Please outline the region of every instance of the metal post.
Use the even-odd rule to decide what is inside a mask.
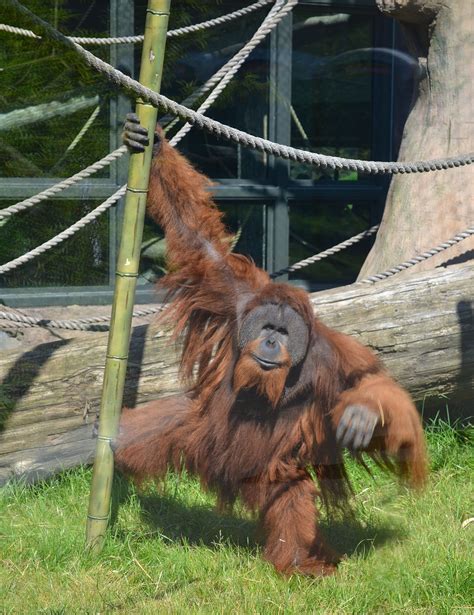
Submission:
[[[142,125],[148,129],[150,144],[143,154],[133,154],[130,159],[127,194],[125,203],[121,242],[117,262],[116,281],[101,403],[99,428],[87,520],[86,537],[86,546],[97,553],[102,548],[109,519],[114,463],[111,442],[117,435],[123,398],[123,394],[129,347],[132,315],[142,239],[154,133],[157,117],[157,109],[137,99],[136,110]],[[158,92],[160,88],[171,0],[149,0],[148,4],[139,80],[144,85]]]
[[[271,54],[270,79],[271,86],[270,97],[270,108],[269,139],[276,142],[291,145],[291,118],[290,114],[291,98],[292,40],[292,33],[293,15],[290,13],[281,21],[271,35],[271,41],[270,50]],[[269,180],[279,188],[278,198],[267,208],[267,222],[266,237],[267,243],[266,266],[267,271],[271,273],[288,266],[289,262],[289,211],[287,190],[290,173],[290,162],[280,158],[269,157]],[[287,274],[279,277],[277,281],[282,282],[288,279]]]

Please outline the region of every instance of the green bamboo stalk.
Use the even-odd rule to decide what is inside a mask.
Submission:
[[[139,99],[136,103],[136,110],[142,126],[147,127],[150,145],[140,154],[133,154],[130,158],[128,181],[121,240],[117,263],[116,280],[102,394],[98,435],[86,527],[86,547],[97,553],[102,549],[109,518],[114,464],[111,442],[118,433],[129,347],[132,315],[142,239],[155,126],[157,119],[157,109]],[[147,11],[139,81],[144,85],[158,92],[160,88],[171,0],[149,0]]]

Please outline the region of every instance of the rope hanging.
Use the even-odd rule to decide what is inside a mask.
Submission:
[[[61,243],[67,239],[98,217],[118,201],[126,193],[126,187],[125,185],[92,211],[75,223],[51,239],[19,257],[0,266],[0,275],[8,272],[32,260],[43,253]]]
[[[2,320],[9,321],[23,327],[39,326],[49,328],[81,330],[85,331],[94,330],[109,330],[106,323],[110,322],[110,317],[98,317],[86,319],[57,321],[44,318],[33,318],[9,312],[0,311],[0,328],[11,328],[10,323],[3,323]],[[474,235],[474,226],[435,247],[420,254],[384,272],[368,277],[356,282],[357,285],[372,284],[382,281],[427,259]],[[359,240],[371,234],[373,227],[336,246],[313,257],[317,261],[345,248],[339,247],[345,244],[350,245],[351,240]],[[134,317],[140,317],[154,314],[163,310],[166,306],[160,305],[155,307],[134,312]],[[287,271],[283,270],[273,275],[281,275]],[[100,326],[100,329],[94,328]]]
[[[9,217],[16,213],[27,209],[72,186],[82,180],[90,176],[122,156],[127,152],[127,147],[123,145],[100,160],[94,163],[72,176],[29,198],[19,202],[4,209],[0,210],[0,219]]]
[[[474,235],[474,226],[460,233],[440,244],[404,262],[376,275],[369,276],[357,282],[357,284],[372,284],[395,275],[400,272],[409,268],[440,253],[454,245]]]
[[[101,316],[83,319],[57,320],[41,317],[33,317],[27,316],[13,312],[0,311],[0,319],[6,322],[0,322],[0,328],[15,328],[20,327],[24,328],[39,327],[50,329],[78,330],[87,331],[105,331],[109,330],[108,324],[110,321],[110,316]],[[161,311],[165,308],[162,304],[152,308],[146,308],[132,312],[134,317],[145,317]]]
[[[291,160],[324,168],[351,170],[371,174],[388,174],[426,172],[447,169],[474,163],[474,153],[453,157],[423,161],[407,162],[389,162],[367,161],[322,155],[279,144],[257,137],[210,119],[145,87],[89,52],[63,35],[49,24],[31,12],[16,0],[6,0],[35,23],[42,28],[47,37],[70,49],[74,49],[85,61],[88,65],[105,75],[109,80],[155,106],[160,106],[166,111],[171,112],[199,128],[240,144],[246,147]],[[290,0],[286,5],[294,5],[298,2]]]
[[[258,2],[243,8],[222,16],[196,24],[175,29],[167,32],[167,37],[172,38],[204,30],[219,25],[223,25],[243,16],[248,15],[257,10],[269,4],[274,2],[274,0],[259,0]],[[67,37],[72,41],[80,44],[89,45],[134,44],[143,42],[144,35],[137,35],[135,36],[111,37]],[[0,24],[0,31],[37,39],[43,38],[37,35],[33,31],[4,24]]]
[[[326,250],[316,254],[306,259],[300,261],[288,267],[279,270],[271,274],[271,278],[273,279],[285,274],[293,272],[313,264],[337,253],[351,246],[376,233],[380,225],[375,225],[370,228],[336,245]]]

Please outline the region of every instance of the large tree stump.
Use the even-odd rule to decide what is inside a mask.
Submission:
[[[375,349],[393,375],[413,394],[421,407],[435,404],[443,409],[446,404],[459,406],[467,413],[472,412],[474,357],[473,281],[474,264],[411,275],[401,280],[397,277],[374,285],[353,285],[311,295],[316,314],[328,325],[353,335]],[[0,483],[13,476],[25,475],[29,479],[47,476],[53,472],[92,460],[95,442],[90,436],[99,405],[108,333],[90,333],[85,337],[61,340],[42,344],[25,353],[5,352],[0,358]],[[124,403],[130,406],[180,390],[176,349],[169,336],[155,323],[133,329]]]
[[[474,77],[473,46],[474,20],[474,2],[470,0],[377,0],[378,7],[385,14],[399,20],[412,53],[420,61],[422,77],[416,101],[407,120],[398,157],[399,161],[449,157],[474,151],[474,124],[472,116]],[[392,178],[382,222],[375,243],[360,272],[360,279],[387,269],[431,248],[471,226],[474,221],[474,166],[467,166],[456,169],[418,174],[400,174]],[[441,263],[466,261],[474,256],[474,236],[437,256],[416,266],[417,271],[434,268]]]

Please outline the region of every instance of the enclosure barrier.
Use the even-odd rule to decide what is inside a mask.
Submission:
[[[209,108],[232,78],[254,48],[297,3],[297,0],[278,0],[249,42],[210,79],[184,102],[191,104],[217,83],[217,87],[195,113],[200,117]],[[94,210],[60,234],[40,246],[0,267],[0,274],[11,270],[60,243],[112,206],[125,192],[124,186]],[[123,146],[104,158],[71,177],[32,197],[0,211],[0,219],[27,208],[51,196],[99,170],[124,153],[127,149]],[[361,283],[374,282],[394,274],[438,253],[471,235],[472,228],[463,232],[430,250],[386,271],[361,281]],[[377,232],[377,225],[329,249],[272,274],[272,278],[294,271],[330,256]],[[168,32],[167,36],[187,33],[229,21],[270,3],[270,0],[264,0],[224,16],[195,25]],[[72,327],[91,331],[99,325],[92,319],[84,319],[76,321],[51,321],[47,319],[37,319],[36,323],[15,320],[19,326],[44,326],[50,328],[67,328]],[[464,157],[417,163],[424,166],[416,171],[436,170],[472,163],[472,154]],[[15,0],[8,1],[27,14],[35,21],[46,28],[50,37],[55,33],[61,38],[74,42],[96,41],[82,37],[65,37],[31,13]],[[174,145],[191,129],[192,123],[186,123],[170,142]],[[1,315],[10,313],[0,313],[0,318],[8,321],[0,324],[4,328],[10,326],[13,318]],[[385,172],[406,172],[414,171],[412,163],[407,167]],[[322,157],[349,163],[366,162],[330,157]],[[127,36],[120,41],[113,39],[98,39],[116,42],[131,42]],[[18,29],[20,34],[37,36],[30,31]],[[0,30],[15,31],[11,27],[0,24]],[[400,164],[368,162],[373,165]],[[115,72],[119,72],[103,62],[99,61]],[[303,152],[293,148],[285,149]]]
[[[474,160],[474,153],[458,156],[424,161],[404,162],[391,162],[367,161],[330,156],[310,152],[272,142],[236,129],[211,119],[168,98],[149,89],[108,64],[62,34],[46,22],[34,14],[16,0],[6,0],[20,12],[38,25],[51,40],[63,47],[75,50],[87,64],[102,74],[110,81],[156,107],[162,107],[165,111],[169,111],[199,128],[249,148],[287,159],[324,168],[341,169],[377,174],[417,173],[441,170],[472,164]],[[292,7],[297,4],[298,0],[288,0],[287,5]]]

